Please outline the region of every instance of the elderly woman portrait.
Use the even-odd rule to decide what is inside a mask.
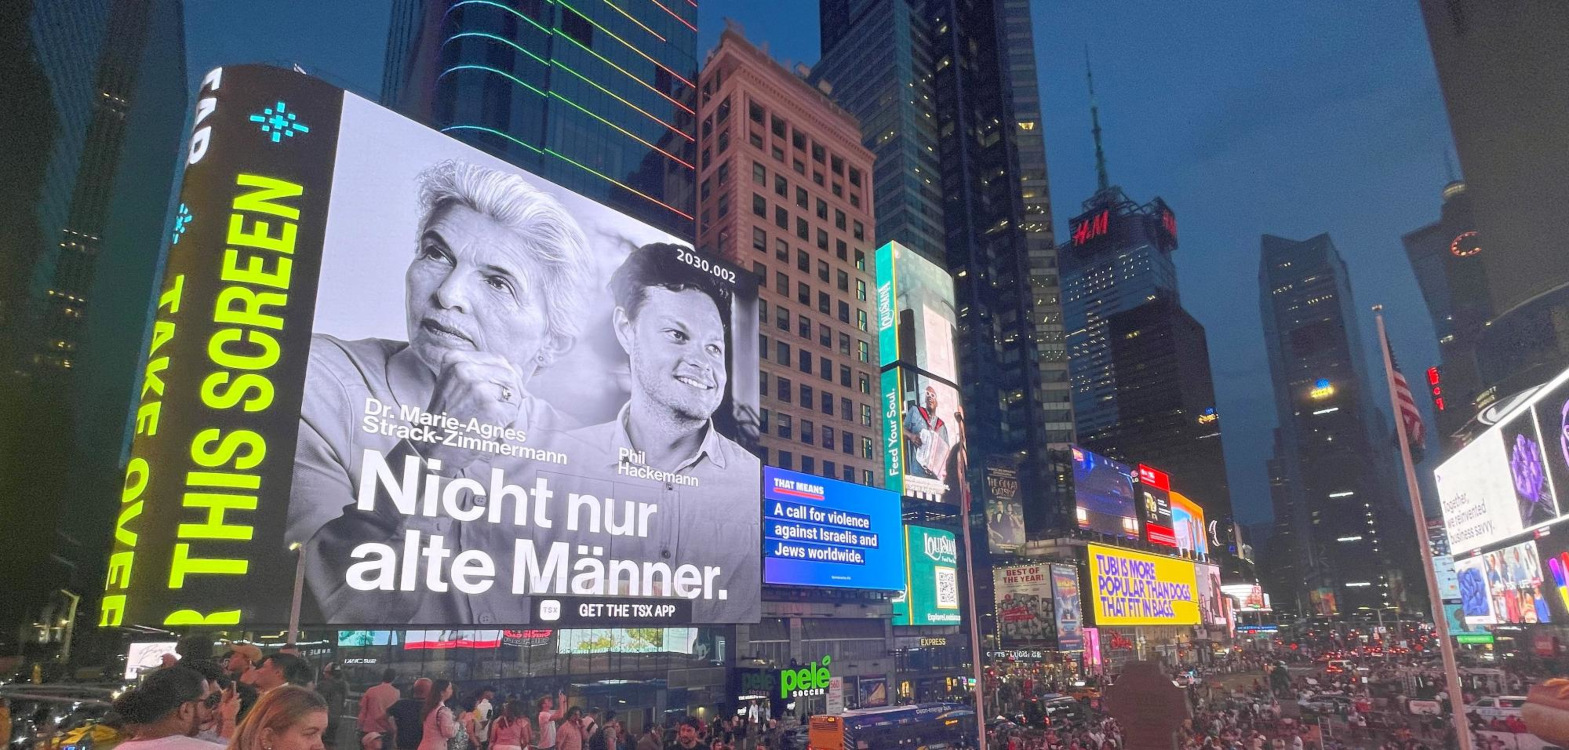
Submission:
[[[487,476],[494,456],[480,451],[372,430],[372,422],[406,424],[404,415],[419,412],[515,431],[525,445],[536,445],[569,426],[553,407],[530,394],[530,380],[573,346],[592,273],[590,250],[583,231],[557,200],[515,174],[448,160],[420,174],[417,231],[408,248],[385,248],[386,263],[404,263],[405,341],[370,338],[345,341],[324,332],[313,336],[302,407],[287,539],[306,544],[308,589],[327,622],[464,622],[482,619],[462,596],[450,591],[361,592],[350,589],[342,578],[354,547],[371,541],[402,549],[406,531],[445,536],[448,550],[471,546],[480,531],[449,518],[403,517],[389,503],[378,501],[374,512],[355,509],[365,452],[374,449],[398,474],[411,455],[446,477]]]

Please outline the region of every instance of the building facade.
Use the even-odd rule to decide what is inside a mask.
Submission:
[[[1332,595],[1342,613],[1401,604],[1408,572],[1417,571],[1411,524],[1401,487],[1392,475],[1392,442],[1375,407],[1385,390],[1375,387],[1365,357],[1347,270],[1327,233],[1300,242],[1265,234],[1261,241],[1260,306],[1279,426],[1276,459],[1279,478],[1271,478],[1276,510],[1288,512],[1301,580],[1287,590]]]
[[[577,192],[593,198],[677,236],[689,237],[694,233],[696,150],[695,111],[697,7],[693,4],[653,2],[630,7],[609,3],[500,3],[487,0],[402,0],[394,4],[383,83],[384,104]]]

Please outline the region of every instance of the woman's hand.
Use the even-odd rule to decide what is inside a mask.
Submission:
[[[518,419],[521,405],[527,395],[521,377],[515,368],[501,356],[489,352],[446,350],[427,410],[433,414],[445,414],[465,423],[472,419],[484,425],[499,427],[513,426]],[[464,468],[483,455],[480,451],[436,443],[421,443],[419,450],[427,459],[439,459],[451,470]],[[460,427],[460,434],[468,434]]]

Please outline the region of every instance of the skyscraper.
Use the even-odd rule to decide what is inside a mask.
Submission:
[[[566,2],[508,4],[481,0],[401,0],[394,4],[382,94],[383,103],[555,182],[681,237],[694,235],[696,148],[696,4],[661,0],[637,4]]]
[[[1288,512],[1291,531],[1301,579],[1287,590],[1331,594],[1345,613],[1364,605],[1375,608],[1400,604],[1401,579],[1416,566],[1411,520],[1393,473],[1392,439],[1375,409],[1379,399],[1387,397],[1368,371],[1347,269],[1327,233],[1302,241],[1263,235],[1260,274],[1260,306],[1276,405],[1278,430],[1271,485],[1276,512]]]
[[[1421,7],[1475,222],[1481,241],[1475,248],[1486,275],[1493,316],[1478,338],[1478,360],[1484,388],[1496,388],[1500,398],[1546,381],[1569,363],[1569,240],[1560,217],[1569,196],[1569,122],[1561,115],[1569,106],[1569,80],[1561,72],[1569,68],[1569,5],[1531,0],[1422,0]]]
[[[731,27],[705,63],[702,76],[700,189],[698,247],[757,273],[762,317],[761,447],[765,464],[880,487],[883,474],[875,288],[871,171],[874,157],[862,144],[857,122],[817,89],[770,59]]]
[[[897,240],[942,263],[954,275],[959,312],[959,379],[968,414],[970,453],[976,466],[989,456],[1019,458],[1028,524],[1034,529],[1072,527],[1071,503],[1063,501],[1073,425],[1037,81],[1028,4],[998,0],[899,0],[884,3],[826,0],[819,5],[824,33],[823,61],[814,75],[832,86],[833,96],[863,119],[863,137],[879,155],[898,159],[880,179],[903,183],[878,188],[878,201],[879,238]],[[941,195],[940,246],[933,247],[931,200]],[[930,153],[936,153],[936,193],[925,184]],[[887,88],[890,71],[904,89]],[[907,38],[912,49],[907,60],[901,51]]]
[[[187,108],[182,3],[177,0],[104,0],[99,2],[12,4],[3,25],[19,37],[5,47],[16,79],[3,86],[9,159],[20,169],[4,200],[17,227],[0,245],[9,280],[0,292],[1,417],[6,424],[30,427],[5,431],[0,450],[0,527],[21,530],[0,553],[0,573],[13,585],[0,610],[0,641],[15,635],[18,622],[34,621],[58,588],[84,595],[82,614],[88,614],[100,585],[116,505],[102,500],[118,495],[120,452],[142,354],[154,279],[165,246],[169,197],[181,157],[179,146]],[[64,637],[57,628],[33,634],[34,640]],[[55,623],[68,614],[60,610],[48,618]]]
[[[1483,242],[1473,220],[1471,196],[1464,182],[1454,181],[1445,186],[1439,219],[1401,237],[1429,312],[1438,340],[1442,365],[1426,375],[1427,387],[1435,407],[1438,437],[1447,443],[1477,412],[1485,387],[1477,359],[1476,345],[1492,313],[1487,274],[1480,252]]]

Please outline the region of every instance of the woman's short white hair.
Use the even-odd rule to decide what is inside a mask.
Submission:
[[[421,235],[442,209],[460,204],[509,228],[523,240],[542,270],[541,284],[545,298],[547,345],[541,349],[541,364],[548,364],[570,348],[579,333],[579,322],[594,271],[586,235],[564,207],[551,195],[528,183],[519,175],[482,166],[447,160],[430,167],[420,175]]]

